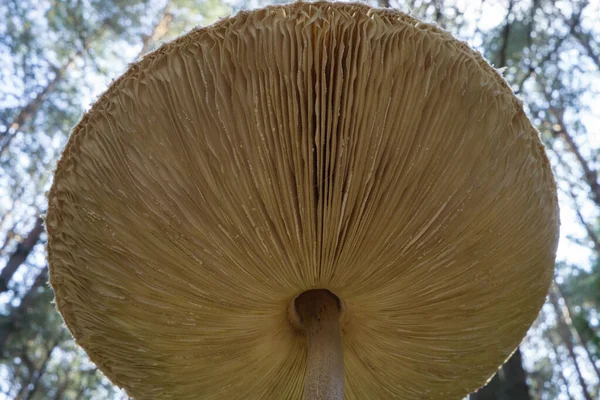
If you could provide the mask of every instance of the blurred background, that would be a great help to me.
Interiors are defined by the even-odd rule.
[[[134,61],[166,42],[197,26],[203,26],[240,10],[265,6],[269,1],[205,0],[0,0],[0,399],[121,399],[127,396],[109,383],[73,341],[52,304],[53,294],[49,286],[45,250],[46,237],[41,219],[46,207],[45,191],[49,188],[53,170],[71,129],[99,94]],[[541,313],[518,350],[483,389],[471,395],[471,399],[510,400],[546,399],[597,400],[600,394],[600,1],[504,0],[462,0],[396,1],[378,0],[370,4],[398,8],[428,22],[436,23],[480,51],[505,77],[525,105],[525,109],[543,138],[558,182],[561,207],[562,231],[554,286]]]

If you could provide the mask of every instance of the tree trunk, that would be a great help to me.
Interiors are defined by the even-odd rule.
[[[90,385],[89,386],[90,381],[90,377],[96,373],[98,368],[94,368],[87,373],[85,375],[82,379],[80,383],[79,388],[74,400],[80,400],[82,399],[84,395],[86,390]]]
[[[549,107],[549,112],[555,117],[559,130],[557,131],[553,131],[554,136],[562,138],[567,145],[568,150],[575,156],[583,171],[584,175],[584,179],[590,190],[592,199],[597,206],[600,207],[600,183],[598,180],[598,173],[595,169],[591,167],[589,163],[585,158],[573,137],[569,132],[563,117],[563,111],[553,107]],[[550,104],[552,100],[549,94],[545,93],[546,99]]]
[[[496,57],[495,63],[495,67],[498,68],[505,67],[508,57],[506,53],[508,47],[511,29],[510,17],[512,13],[514,4],[514,0],[509,0],[508,4],[507,13],[505,19],[505,24],[503,28],[501,33],[502,39],[501,45]]]
[[[435,0],[432,2],[434,9],[434,14],[433,18],[436,24],[441,25],[439,26],[444,26],[444,21],[443,17],[444,17],[443,11],[446,7],[445,3],[444,5],[444,0]]]
[[[68,387],[71,369],[69,367],[65,373],[64,381],[59,385],[53,398],[55,400],[62,400],[63,398],[64,393]]]
[[[580,16],[584,9],[589,5],[589,1],[584,1],[578,11],[577,18],[565,19],[565,21],[570,28],[570,32],[577,40],[586,52],[588,56],[600,70],[600,55],[596,53],[592,46],[593,36],[590,34],[585,33],[581,31]]]
[[[33,304],[37,296],[37,290],[48,282],[48,268],[44,267],[40,272],[32,285],[23,297],[19,306],[12,310],[7,322],[2,326],[0,328],[0,358],[4,357],[4,347],[7,340],[11,334],[18,330],[20,323],[28,310]]]
[[[553,340],[549,340],[550,343],[552,347],[559,373],[561,380],[565,386],[566,393],[569,400],[573,400],[573,398],[570,392],[569,385],[569,383],[565,376],[561,367],[561,360],[557,349],[556,344]]]
[[[25,352],[27,350],[23,349],[20,355],[20,357],[22,361],[14,370],[12,376],[12,382],[9,387],[8,391],[5,393],[9,396],[12,395],[13,391],[19,391],[19,388],[18,383],[21,372],[21,371],[26,364],[25,361],[27,358],[27,356]]]
[[[581,209],[577,201],[577,198],[573,190],[572,184],[570,182],[570,187],[569,194],[574,204],[573,208],[575,211],[578,219],[581,224],[585,229],[588,236],[596,253],[600,256],[600,239],[590,224],[585,218],[581,212]]]
[[[589,348],[589,344],[586,339],[584,335],[581,334],[577,328],[572,322],[571,314],[569,304],[567,300],[563,295],[559,287],[555,283],[554,288],[556,292],[557,299],[562,298],[564,304],[560,308],[561,316],[565,323],[572,328],[573,335],[577,342],[581,343],[581,345],[584,350],[595,373],[599,382],[600,382],[600,370],[596,365],[594,357],[591,352]]]
[[[21,400],[31,400],[39,388],[39,386],[41,379],[45,373],[50,359],[54,351],[57,347],[61,340],[60,336],[52,343],[45,356],[40,366],[37,371],[33,374],[31,376],[32,379],[22,387],[25,388],[25,392]]]
[[[0,148],[0,157],[8,147],[21,127],[26,123],[33,119],[50,93],[55,91],[57,86],[64,77],[67,71],[74,63],[76,57],[71,57],[65,64],[59,68],[56,68],[54,78],[50,80],[42,90],[27,104],[22,108],[12,121],[0,134],[1,143]]]
[[[565,190],[569,195],[573,203],[573,209],[575,212],[580,223],[585,229],[589,239],[592,243],[592,245],[596,253],[600,254],[600,239],[594,230],[592,225],[588,222],[581,212],[581,208],[576,194],[574,190],[576,185],[568,179],[564,179],[568,184],[569,190]],[[559,151],[551,147],[550,148],[556,157],[560,165],[567,171],[572,174],[569,163],[564,160],[560,151]]]
[[[600,69],[600,55],[596,54],[590,42],[592,39],[590,35],[583,33],[576,29],[574,32],[574,35],[585,50],[588,55],[595,65]]]
[[[110,19],[105,19],[99,25],[98,29],[93,36],[84,39],[81,47],[68,58],[61,67],[54,67],[54,77],[50,80],[47,83],[37,95],[16,114],[11,123],[8,123],[5,129],[0,132],[0,158],[18,133],[20,128],[33,119],[42,106],[47,97],[55,91],[60,83],[64,78],[68,70],[73,67],[78,59],[84,56],[89,49],[93,41],[99,37],[104,33],[111,23]]]
[[[469,396],[469,400],[500,400],[500,392],[502,384],[498,371],[490,381],[483,387],[474,393]]]
[[[551,288],[549,295],[549,299],[554,308],[557,320],[557,324],[558,332],[567,350],[575,368],[580,385],[585,399],[588,400],[592,400],[591,396],[584,378],[583,377],[576,354],[574,350],[574,345],[570,330],[563,317],[563,313],[558,301],[558,297],[555,290]]]
[[[503,366],[502,370],[504,381],[503,389],[505,399],[516,399],[528,400],[530,399],[529,388],[526,379],[526,375],[522,365],[522,355],[519,348]]]
[[[16,225],[14,227],[7,231],[3,244],[0,247],[0,256],[2,256],[5,254],[4,251],[6,247],[10,244],[11,240],[13,240],[16,235],[15,233]],[[0,222],[0,228],[2,224]]]
[[[160,14],[160,18],[154,26],[152,30],[151,34],[142,36],[142,47],[135,58],[137,60],[146,54],[149,50],[153,43],[155,43],[161,39],[169,32],[170,28],[169,26],[173,19],[173,15],[170,11],[170,1],[167,1],[166,5],[165,5]]]
[[[38,217],[34,226],[25,239],[18,245],[16,251],[10,256],[6,265],[0,273],[0,293],[6,291],[13,276],[21,264],[24,262],[40,239],[40,236],[44,229],[43,226],[43,221],[41,217]]]
[[[509,359],[502,367],[488,384],[476,392],[470,395],[469,400],[531,400],[529,392],[529,387],[526,381],[526,374],[522,365],[522,355],[518,348]]]

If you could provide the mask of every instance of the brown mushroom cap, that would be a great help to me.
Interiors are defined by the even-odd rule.
[[[515,349],[540,310],[552,277],[558,230],[557,190],[538,135],[505,81],[478,54],[442,30],[395,11],[377,10],[361,4],[299,3],[240,13],[209,27],[192,31],[148,56],[116,80],[75,128],[58,166],[49,198],[48,218],[50,275],[59,309],[73,335],[101,370],[115,383],[139,399],[300,399],[306,365],[305,338],[296,332],[287,311],[294,298],[308,289],[328,289],[343,302],[342,336],[347,399],[454,399],[477,389]]]

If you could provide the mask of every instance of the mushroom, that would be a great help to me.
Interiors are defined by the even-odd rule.
[[[480,55],[438,28],[396,11],[375,9],[363,4],[294,3],[241,13],[185,35],[145,57],[116,80],[75,127],[56,170],[47,215],[49,266],[58,308],[75,339],[110,380],[138,399],[403,399],[456,399],[480,387],[516,348],[542,306],[552,278],[558,233],[557,195],[551,169],[538,136],[506,82]]]

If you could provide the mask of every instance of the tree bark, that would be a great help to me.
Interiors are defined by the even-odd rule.
[[[7,263],[0,273],[0,293],[1,293],[7,290],[10,282],[15,273],[23,262],[24,262],[38,242],[43,231],[43,221],[41,217],[38,217],[35,222],[34,226],[27,236],[17,247],[13,254],[9,258]]]

